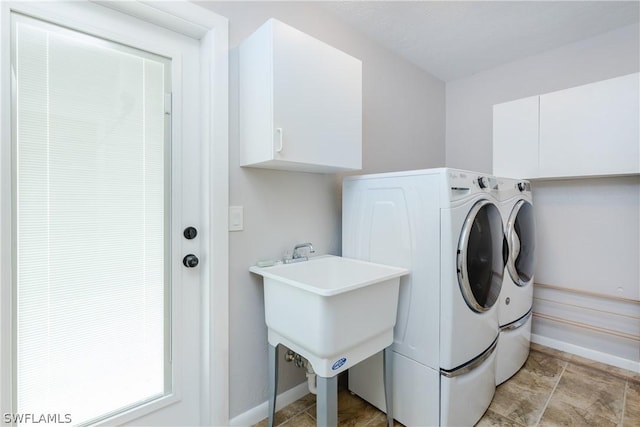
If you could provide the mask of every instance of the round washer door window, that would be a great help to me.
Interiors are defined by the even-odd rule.
[[[509,256],[507,264],[507,269],[514,283],[520,286],[525,286],[533,280],[535,265],[535,225],[532,205],[525,200],[521,200],[514,206],[507,225],[507,239],[509,247]]]
[[[464,223],[458,246],[457,258],[458,280],[462,294],[468,306],[476,312],[483,312],[489,310],[497,301],[501,289],[504,271],[503,244],[504,240],[503,227],[500,212],[494,204],[487,200],[481,200],[472,207]]]

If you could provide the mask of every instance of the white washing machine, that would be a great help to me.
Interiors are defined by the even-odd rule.
[[[410,269],[410,274],[401,279],[397,321],[394,333],[394,417],[404,425],[473,425],[487,409],[495,391],[495,351],[499,334],[497,304],[504,273],[503,230],[501,215],[494,198],[497,184],[495,178],[466,171],[443,168],[437,169],[348,177],[343,181],[343,256],[404,267]],[[349,369],[349,390],[385,411],[382,378],[382,356],[377,355]]]
[[[504,178],[497,178],[498,186],[497,196],[504,224],[508,253],[503,283],[498,306],[498,313],[500,332],[496,355],[496,384],[501,384],[515,374],[524,364],[529,354],[531,331],[532,313],[533,281],[535,265],[535,224],[533,211],[531,185],[528,181]]]

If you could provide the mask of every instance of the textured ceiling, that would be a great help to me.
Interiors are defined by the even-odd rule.
[[[513,61],[631,24],[640,22],[640,1],[413,1],[343,1],[338,2],[321,2],[317,4],[361,32],[444,81],[456,80]]]

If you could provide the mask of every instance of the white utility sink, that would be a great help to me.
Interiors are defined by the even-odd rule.
[[[308,359],[319,376],[332,377],[392,344],[396,317],[400,277],[409,273],[406,269],[328,255],[315,257],[303,262],[265,267],[251,267],[250,271],[264,277],[265,318],[268,329],[268,342],[274,346],[282,344]]]

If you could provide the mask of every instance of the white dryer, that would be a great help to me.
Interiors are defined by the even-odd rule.
[[[487,409],[495,391],[495,350],[499,333],[497,303],[504,273],[503,224],[494,196],[497,183],[494,178],[467,171],[443,168],[437,169],[348,177],[343,181],[343,256],[404,267],[410,269],[410,274],[401,280],[397,322],[394,332],[394,417],[404,425],[473,425]],[[385,411],[382,380],[382,357],[377,355],[349,369],[349,389],[381,409]]]
[[[497,349],[496,362],[496,384],[501,384],[515,374],[524,364],[529,354],[532,316],[533,281],[535,266],[535,224],[533,211],[531,185],[528,181],[504,178],[497,178],[498,186],[497,195],[505,229],[505,234],[508,250],[508,254],[503,283],[498,306],[500,333]]]

